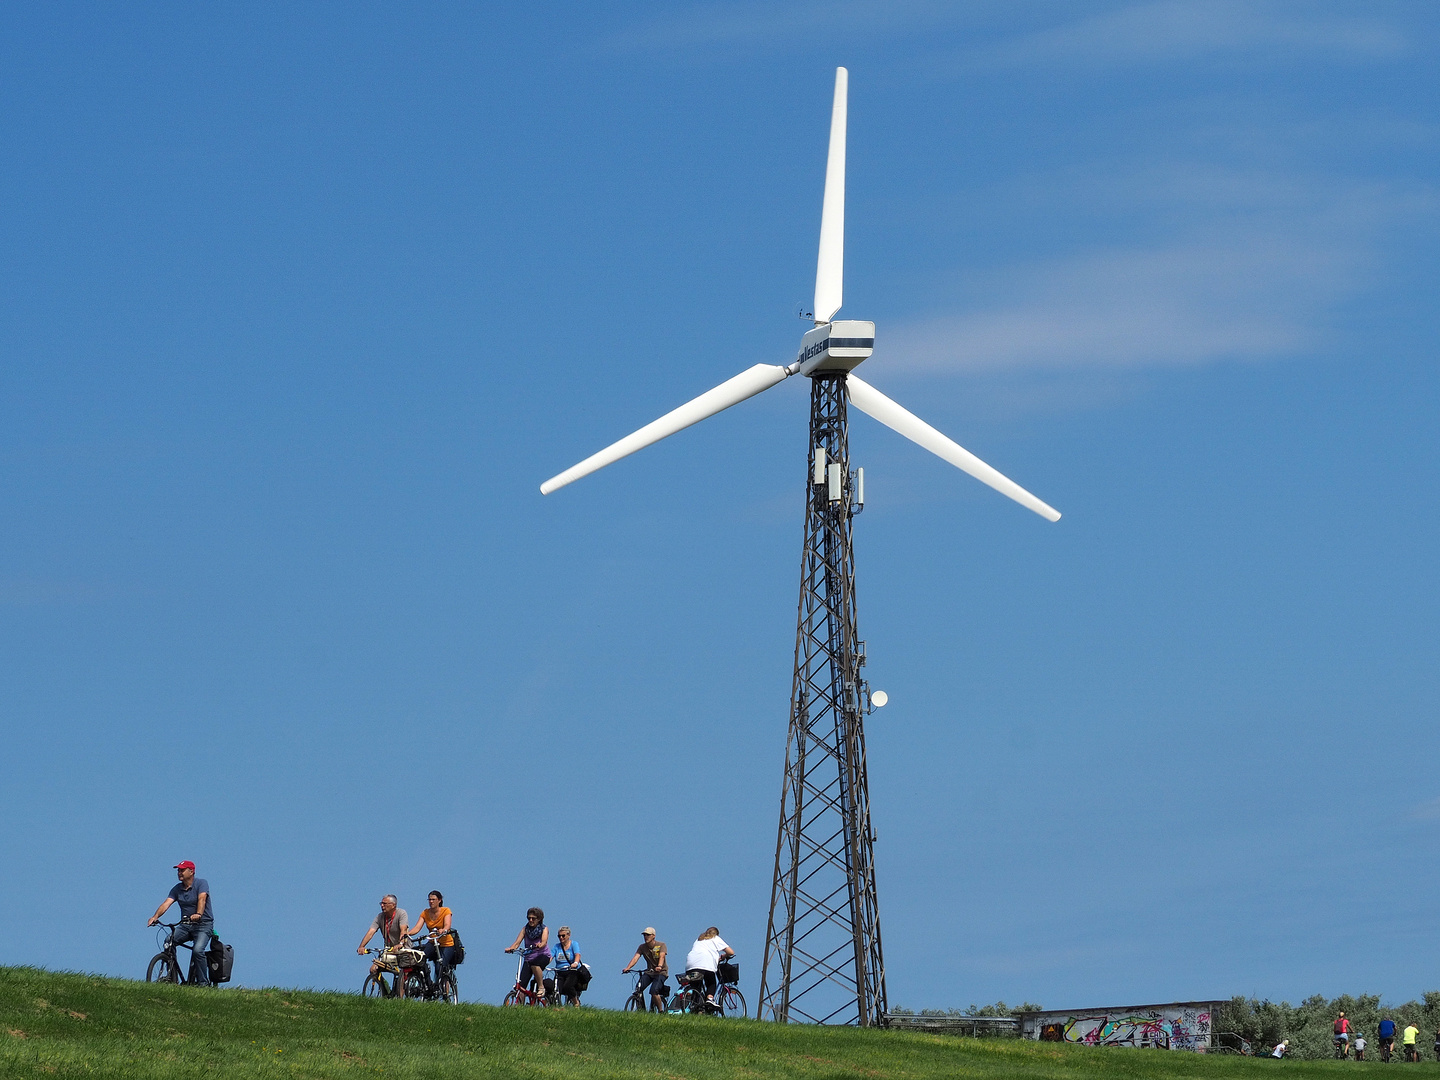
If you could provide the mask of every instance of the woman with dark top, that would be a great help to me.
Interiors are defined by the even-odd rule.
[[[527,911],[527,921],[512,945],[504,951],[510,954],[523,949],[523,959],[533,981],[532,991],[539,996],[545,996],[544,971],[551,961],[551,955],[548,948],[549,937],[548,928],[544,924],[544,911],[536,906]]]
[[[568,1005],[579,1006],[581,992],[580,985],[583,975],[580,952],[577,944],[573,941],[569,926],[561,926],[557,932],[557,944],[552,951],[556,974],[555,979],[557,993],[564,996]]]

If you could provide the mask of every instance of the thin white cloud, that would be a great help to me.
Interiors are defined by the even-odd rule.
[[[1280,358],[1318,347],[1329,338],[1337,309],[1373,282],[1379,231],[1398,209],[1413,210],[1425,200],[1366,188],[1321,194],[1292,179],[1262,182],[1246,177],[1179,173],[1169,189],[1168,216],[1190,223],[1177,235],[1127,247],[1092,251],[1049,262],[973,275],[960,288],[985,299],[886,328],[878,352],[893,370],[968,372],[1029,369],[1127,368]],[[1155,201],[1164,185],[1152,179],[1141,185]]]
[[[1060,62],[1102,65],[1167,62],[1220,53],[1262,53],[1268,58],[1302,52],[1323,52],[1367,59],[1386,58],[1405,51],[1405,37],[1394,27],[1377,19],[1334,16],[1315,5],[1265,3],[1254,0],[1159,0],[1155,2],[1127,6],[1006,40],[977,54],[978,60],[1019,65]]]
[[[879,34],[971,34],[966,67],[995,64],[1156,62],[1221,53],[1252,52],[1272,58],[1297,52],[1323,52],[1369,59],[1393,56],[1408,48],[1404,34],[1369,10],[1362,16],[1333,13],[1333,5],[1275,0],[1156,0],[1152,2],[1080,5],[1050,0],[1015,3],[974,0],[965,6],[928,0],[815,0],[757,3],[756,2],[684,5],[681,13],[640,21],[602,36],[599,43],[606,50],[682,52],[699,48],[736,47],[770,48]]]
[[[882,354],[894,368],[970,370],[1025,367],[1125,366],[1192,363],[1231,358],[1264,358],[1289,354],[1318,342],[1320,309],[1353,273],[1347,254],[1269,239],[1227,244],[1182,244],[1160,249],[1108,252],[1013,274],[1012,288],[1024,294],[991,310],[943,315],[901,326],[889,335]]]
[[[1411,820],[1431,820],[1440,819],[1440,798],[1436,798],[1411,807],[1407,815]]]
[[[76,605],[98,603],[141,595],[138,590],[71,580],[12,579],[0,581],[0,607],[25,606]]]

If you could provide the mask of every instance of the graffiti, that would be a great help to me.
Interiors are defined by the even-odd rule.
[[[1208,1009],[1179,1006],[1152,1007],[1072,1014],[1062,1019],[1054,1013],[1037,1019],[1038,1028],[1031,1028],[1030,1037],[1050,1041],[1061,1041],[1092,1046],[1152,1048],[1206,1052],[1210,1045],[1211,1015]]]

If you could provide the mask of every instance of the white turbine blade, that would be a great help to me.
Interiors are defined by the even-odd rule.
[[[865,413],[975,478],[1052,522],[1058,521],[1061,514],[935,429],[851,373],[847,378],[850,400]]]
[[[789,377],[784,366],[757,364],[572,467],[546,481],[540,488],[542,494],[548,494],[643,448],[766,390]]]
[[[830,139],[824,195],[813,314],[816,322],[828,322],[843,304],[843,285],[845,184],[848,75],[847,68],[839,67],[836,72]]]

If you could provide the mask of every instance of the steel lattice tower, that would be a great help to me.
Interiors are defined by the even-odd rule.
[[[874,865],[863,721],[869,702],[861,670],[866,658],[857,631],[852,529],[858,506],[849,460],[846,373],[812,375],[810,460],[793,685],[772,894],[757,1015],[774,1020],[873,1026],[885,1023],[886,995]]]

